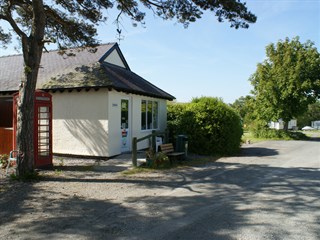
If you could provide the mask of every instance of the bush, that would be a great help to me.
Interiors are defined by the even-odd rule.
[[[194,153],[210,155],[217,154],[232,154],[238,152],[240,147],[241,137],[243,133],[241,121],[239,115],[230,107],[221,100],[217,98],[202,97],[193,99],[191,103],[183,104],[176,104],[168,105],[168,126],[170,133],[171,139],[170,141],[175,142],[174,137],[179,134],[185,134],[188,136],[189,146],[189,151]]]
[[[10,157],[6,154],[0,154],[0,168],[6,168],[6,167],[8,163],[8,157]]]
[[[161,152],[155,153],[153,149],[151,148],[149,148],[146,152],[146,166],[152,168],[156,169],[169,168],[171,167],[171,164],[169,159],[167,155],[166,154]]]

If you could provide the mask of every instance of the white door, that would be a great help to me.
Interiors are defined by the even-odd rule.
[[[129,120],[129,111],[130,113],[129,104],[129,100],[127,99],[122,99],[121,102],[121,152],[125,152],[130,151],[130,132],[129,125],[130,127]]]

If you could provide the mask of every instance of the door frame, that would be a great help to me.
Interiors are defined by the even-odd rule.
[[[120,144],[120,149],[121,153],[131,151],[131,143],[132,125],[132,120],[131,116],[132,108],[132,101],[130,97],[121,97],[120,104]],[[121,125],[122,123],[122,102],[123,100],[128,102],[128,117],[127,121],[128,121],[127,127],[124,132],[123,130],[124,130]]]

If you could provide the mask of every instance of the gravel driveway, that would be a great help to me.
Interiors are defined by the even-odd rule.
[[[319,200],[320,194],[320,142],[290,141],[273,141],[245,145],[240,156],[219,159],[217,162],[201,166],[180,168],[167,171],[152,172],[128,176],[121,174],[122,170],[126,169],[131,165],[128,154],[109,161],[54,159],[55,171],[40,171],[44,179],[37,182],[9,182],[2,177],[0,193],[0,239],[291,239],[320,239],[320,204]]]

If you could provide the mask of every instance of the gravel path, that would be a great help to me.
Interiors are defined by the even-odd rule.
[[[136,174],[132,176],[124,175],[120,172],[131,167],[130,156],[126,155],[107,161],[63,159],[55,158],[54,165],[56,170],[39,172],[44,177],[40,182],[9,182],[5,179],[0,179],[0,239],[122,239],[138,240],[145,239],[191,239],[203,240],[210,239],[285,239],[296,240],[305,239],[312,240],[320,239],[319,218],[320,198],[320,153],[319,142],[293,141],[271,141],[244,146],[241,156],[220,159],[216,162],[196,167],[186,167],[169,170]]]
[[[38,173],[42,176],[42,181],[26,182],[10,181],[4,177],[4,170],[0,179],[0,224],[1,228],[0,239],[109,239],[113,239],[124,234],[139,232],[146,223],[150,227],[157,222],[149,223],[149,216],[145,216],[144,211],[151,212],[152,219],[165,217],[166,212],[159,212],[156,205],[146,207],[144,203],[137,200],[157,196],[173,189],[184,181],[177,171],[156,172],[131,176],[122,175],[121,171],[131,168],[130,155],[122,155],[117,158],[106,161],[87,159],[55,158],[53,162],[55,170],[42,170]]]

